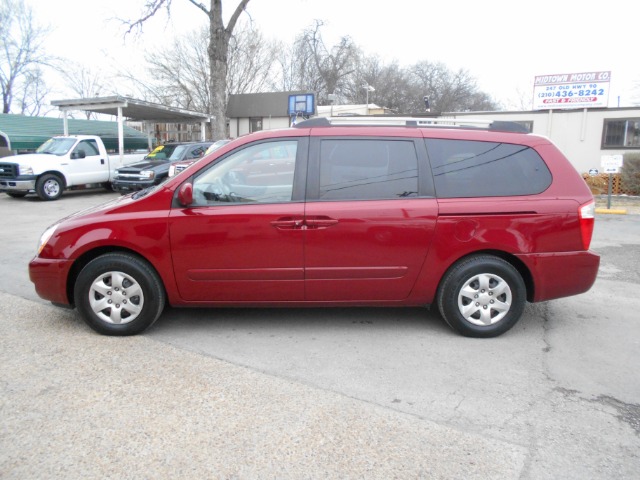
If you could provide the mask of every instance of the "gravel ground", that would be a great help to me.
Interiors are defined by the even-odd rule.
[[[80,323],[74,313],[0,292],[0,414],[3,422],[0,432],[0,477],[4,479],[204,478],[213,479],[363,479],[421,478],[438,479],[518,479],[526,462],[527,448],[480,435],[462,432],[440,424],[313,387],[243,368],[208,356],[186,352],[142,336],[118,338],[98,336]]]

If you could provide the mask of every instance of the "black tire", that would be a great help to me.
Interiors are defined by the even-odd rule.
[[[145,261],[135,256],[124,253],[110,253],[98,257],[87,264],[80,273],[74,285],[74,296],[76,307],[87,324],[99,334],[118,336],[135,335],[150,327],[162,313],[165,303],[165,293],[161,280],[153,268]]]
[[[16,192],[6,192],[8,196],[12,197],[13,198],[24,198],[27,194],[28,193]]]
[[[494,337],[503,334],[515,325],[522,315],[526,301],[526,287],[520,274],[511,264],[500,258],[490,255],[479,255],[463,259],[452,266],[442,279],[437,295],[438,308],[447,324],[452,328],[465,336],[480,338]]]
[[[44,174],[37,179],[36,186],[36,193],[40,199],[47,201],[57,200],[62,195],[64,188],[64,183],[58,175],[52,174]]]

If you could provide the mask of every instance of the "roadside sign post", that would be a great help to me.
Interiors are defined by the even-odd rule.
[[[604,173],[608,173],[608,190],[607,209],[611,209],[611,199],[613,180],[613,174],[619,173],[620,169],[623,164],[623,155],[602,155],[601,158],[601,165],[603,169]]]
[[[608,190],[607,207],[608,211],[611,207],[611,198],[612,190],[613,178],[612,173],[608,173]]]

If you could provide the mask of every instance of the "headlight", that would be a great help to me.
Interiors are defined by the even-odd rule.
[[[57,224],[48,228],[41,236],[38,245],[37,252],[38,256],[42,251],[44,247],[47,243],[56,230],[58,225]]]
[[[19,175],[33,175],[33,170],[31,166],[25,165],[19,165]]]
[[[140,172],[140,173],[143,178],[149,179],[153,179],[155,175],[155,172],[150,170],[144,170]]]

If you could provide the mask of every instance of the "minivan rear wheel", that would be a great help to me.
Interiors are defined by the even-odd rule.
[[[133,255],[122,253],[109,253],[96,258],[87,264],[80,273],[75,283],[74,292],[76,307],[87,324],[97,332],[106,335],[122,336],[138,334],[153,324],[163,311],[165,302],[165,293],[160,279],[154,269],[145,261]]]
[[[498,336],[507,331],[515,325],[522,315],[526,301],[526,288],[522,277],[515,267],[501,258],[491,255],[480,255],[463,259],[452,266],[445,275],[438,290],[437,299],[438,307],[444,319],[449,326],[463,335],[471,337],[485,338]]]

